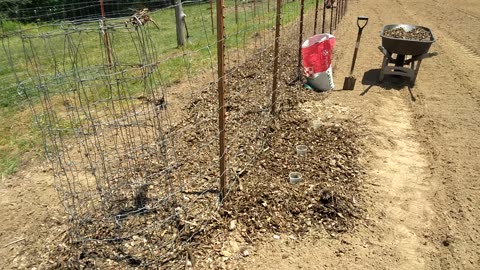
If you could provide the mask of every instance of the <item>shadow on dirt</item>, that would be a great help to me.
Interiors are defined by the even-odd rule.
[[[362,96],[366,95],[373,86],[378,86],[386,90],[401,90],[407,87],[411,97],[411,101],[416,101],[416,99],[412,92],[412,86],[408,79],[404,77],[398,76],[387,75],[382,82],[379,82],[380,69],[372,69],[365,72],[361,82],[366,88],[359,94]]]

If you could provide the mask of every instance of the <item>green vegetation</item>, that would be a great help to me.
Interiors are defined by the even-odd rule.
[[[50,24],[34,23],[24,24],[1,20],[0,40],[0,174],[9,174],[15,172],[23,162],[31,157],[32,153],[41,153],[41,132],[35,127],[30,106],[39,110],[40,106],[34,99],[41,91],[31,78],[40,79],[48,86],[49,95],[59,95],[69,88],[66,78],[73,75],[72,70],[81,70],[81,79],[91,79],[104,73],[105,51],[102,44],[103,40],[98,30],[98,22],[77,25],[65,23]],[[184,11],[187,15],[187,26],[190,35],[187,46],[177,49],[174,12],[173,8],[151,12],[152,17],[161,29],[157,29],[152,25],[147,25],[147,35],[155,46],[155,56],[159,64],[164,84],[169,85],[184,79],[188,73],[192,76],[205,70],[210,70],[210,64],[216,65],[216,34],[212,33],[210,17],[210,4],[184,5]],[[242,48],[250,44],[256,33],[272,30],[275,20],[274,0],[269,1],[256,2],[256,16],[254,16],[251,2],[239,4],[239,24],[235,23],[234,1],[228,1],[225,13],[226,43],[227,49]],[[123,25],[125,19],[108,19],[108,25],[114,25],[116,30],[109,32],[112,48],[113,58],[116,64],[128,70],[127,75],[129,80],[141,75],[141,70],[133,68],[144,55],[136,50],[142,37],[142,31],[127,31]],[[299,1],[284,4],[283,25],[296,19],[299,12]],[[82,97],[90,101],[107,97],[110,92],[103,86],[90,85],[90,96]],[[143,82],[139,80],[130,80],[128,87],[128,91],[140,93],[143,89]],[[314,6],[314,0],[308,0],[306,4],[306,11]],[[71,35],[64,34],[71,30]],[[16,82],[21,82],[20,88]],[[72,123],[62,123],[67,126]],[[36,71],[42,76],[37,76]]]

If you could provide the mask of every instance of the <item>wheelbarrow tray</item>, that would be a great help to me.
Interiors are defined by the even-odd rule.
[[[382,30],[380,35],[382,38],[382,45],[388,52],[403,55],[411,55],[415,56],[424,54],[428,52],[431,46],[435,41],[435,37],[430,29],[422,26],[411,25],[405,24],[391,24],[389,25],[385,25]],[[432,40],[424,41],[413,40],[403,39],[390,37],[384,35],[385,31],[394,29],[401,28],[408,32],[416,28],[421,28],[429,32]]]

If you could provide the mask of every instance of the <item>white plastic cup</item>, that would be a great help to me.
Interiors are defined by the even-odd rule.
[[[297,145],[296,147],[297,155],[302,156],[304,156],[308,150],[308,147],[305,145]]]
[[[302,180],[302,174],[298,172],[291,172],[289,175],[290,183],[295,184],[297,184],[301,182]]]

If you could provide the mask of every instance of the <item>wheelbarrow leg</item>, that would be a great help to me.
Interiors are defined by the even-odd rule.
[[[388,67],[389,59],[386,55],[385,55],[383,59],[382,65],[380,71],[379,78],[379,82],[382,82],[384,78],[386,68]]]
[[[415,69],[413,76],[411,79],[412,86],[415,85],[416,80],[420,67],[422,60],[421,58],[417,63]],[[414,63],[412,60],[412,70],[414,67]]]

